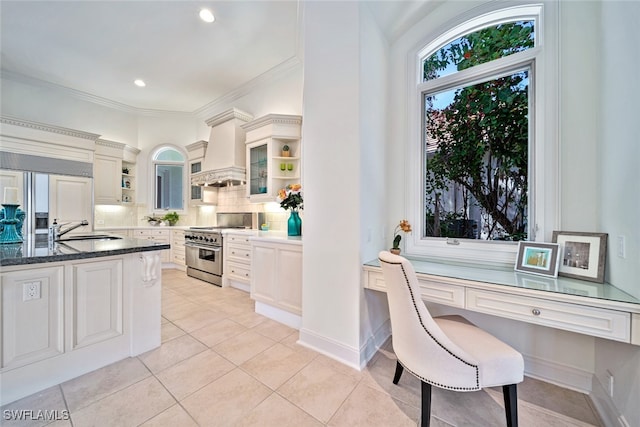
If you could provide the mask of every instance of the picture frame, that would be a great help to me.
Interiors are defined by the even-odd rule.
[[[600,283],[604,282],[608,233],[553,231],[552,240],[560,245],[560,256],[559,275],[562,276]]]
[[[544,243],[520,241],[516,260],[515,271],[557,278],[558,273],[559,257],[559,243]]]

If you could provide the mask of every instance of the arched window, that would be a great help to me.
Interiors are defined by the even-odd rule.
[[[463,22],[443,32],[417,52],[412,112],[417,130],[415,136],[420,152],[414,151],[412,157],[416,193],[422,195],[412,208],[414,224],[421,226],[409,244],[408,252],[418,255],[433,255],[434,247],[444,240],[448,243],[445,257],[466,258],[459,249],[456,254],[453,245],[477,251],[470,258],[483,259],[488,242],[534,240],[543,217],[540,213],[545,204],[541,189],[548,178],[540,179],[552,165],[541,162],[544,154],[555,141],[546,141],[541,128],[547,107],[553,109],[551,97],[545,97],[542,83],[550,63],[543,67],[548,55],[543,39],[543,6],[538,4],[494,10]],[[497,251],[511,252],[503,247]],[[553,201],[550,193],[547,200]]]
[[[184,210],[184,190],[185,156],[178,149],[168,146],[162,146],[153,153],[152,159],[154,174],[154,210]]]

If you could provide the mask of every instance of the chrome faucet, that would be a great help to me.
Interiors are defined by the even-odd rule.
[[[59,240],[61,236],[79,227],[89,225],[88,220],[83,220],[79,223],[69,227],[66,230],[62,231],[62,227],[67,225],[71,223],[57,224],[57,219],[53,219],[55,220],[50,228],[50,238],[55,241]]]

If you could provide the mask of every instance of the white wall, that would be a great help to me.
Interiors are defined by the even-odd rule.
[[[601,208],[600,229],[609,234],[609,240],[607,281],[640,299],[640,175],[637,170],[640,159],[640,126],[638,100],[640,96],[640,83],[637,76],[640,65],[640,35],[637,26],[640,21],[640,2],[601,2],[600,7],[601,22],[599,27],[602,36],[598,44],[601,54],[598,58],[598,65],[601,70],[601,79],[599,96],[601,105],[598,153],[599,158],[601,190],[599,204]],[[614,343],[604,340],[597,340],[595,349],[597,382],[594,387],[600,386],[602,390],[608,391],[609,373],[614,377],[613,397],[609,403],[607,396],[601,398],[606,409],[608,403],[613,405],[630,426],[640,426],[640,347]],[[617,256],[617,237],[623,235],[626,240],[626,259]]]
[[[559,42],[560,139],[559,143],[560,203],[559,228],[568,231],[600,231],[609,233],[610,242],[607,260],[607,280],[634,296],[640,297],[640,243],[640,201],[637,190],[640,186],[637,164],[640,159],[638,134],[640,135],[637,101],[640,97],[637,75],[638,65],[638,41],[637,24],[640,20],[637,2],[564,2],[560,3]],[[640,351],[638,347],[517,322],[508,322],[490,317],[466,313],[472,320],[522,351],[527,360],[527,368],[538,376],[586,391],[591,388],[583,382],[594,372],[601,385],[606,383],[608,369],[616,378],[616,389],[613,400],[608,402],[632,425],[640,425],[637,402],[639,398]],[[407,68],[412,63],[406,55],[448,25],[452,18],[468,12],[484,1],[444,3],[398,38],[390,47],[391,112],[390,135],[388,139],[390,171],[403,170],[406,158],[407,122]],[[397,190],[405,185],[404,177],[389,173],[386,189],[390,214],[385,224],[391,228],[403,214],[401,207],[406,205],[407,195]],[[627,259],[616,258],[615,239],[620,234],[627,236]],[[558,4],[550,1],[547,6]]]
[[[359,366],[359,328],[361,213],[361,147],[359,127],[360,113],[359,50],[359,6],[357,2],[307,2],[304,7],[304,94],[302,131],[304,142],[303,186],[306,196],[303,229],[303,315],[300,339],[303,343],[327,352],[353,366]]]
[[[388,142],[388,86],[389,48],[388,43],[374,19],[369,8],[363,3],[360,8],[360,62],[359,66],[360,82],[360,121],[358,125],[360,134],[360,208],[360,259],[362,263],[376,258],[380,249],[385,247],[388,237],[385,233],[385,221],[388,216],[387,195],[384,190],[386,178],[395,172],[387,168]],[[362,288],[360,303],[360,343],[362,364],[376,351],[376,335],[386,335],[387,331],[388,307],[386,297],[379,292],[365,292]]]

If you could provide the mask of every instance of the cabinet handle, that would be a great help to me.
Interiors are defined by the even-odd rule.
[[[235,273],[235,270],[231,270],[232,273]]]
[[[246,257],[250,257],[249,256],[248,252],[247,254],[245,254]]]
[[[531,310],[531,311],[534,316],[538,316],[542,313],[541,312],[539,309],[535,308]]]
[[[250,275],[247,273],[245,273],[245,276],[247,277]]]

